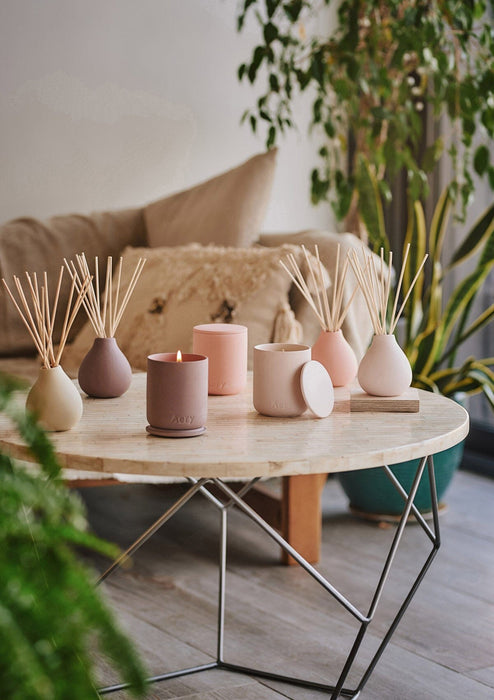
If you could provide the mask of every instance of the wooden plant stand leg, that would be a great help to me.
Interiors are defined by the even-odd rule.
[[[321,493],[327,478],[327,474],[313,474],[309,475],[299,475],[283,477],[282,484],[281,523],[281,533],[284,539],[292,546],[310,563],[318,563],[320,556],[321,534],[322,526]],[[282,557],[282,562],[291,565],[297,562],[283,550]]]

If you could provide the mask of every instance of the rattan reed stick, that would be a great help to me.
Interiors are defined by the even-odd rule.
[[[43,274],[43,284],[39,287],[37,274],[25,271],[28,289],[27,295],[18,276],[13,276],[14,285],[20,302],[19,304],[4,277],[2,282],[22,321],[29,333],[40,356],[43,367],[48,369],[58,366],[69,335],[70,329],[86,294],[91,281],[90,277],[85,276],[81,282],[74,302],[74,281],[72,284],[66,309],[59,346],[55,355],[53,336],[55,321],[59,307],[60,292],[64,270],[62,265],[59,275],[53,304],[50,308],[48,275],[45,270]],[[31,296],[31,304],[28,300],[29,295]]]

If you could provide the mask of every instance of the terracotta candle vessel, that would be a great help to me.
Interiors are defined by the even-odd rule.
[[[147,356],[147,419],[149,423],[146,429],[149,433],[164,437],[188,437],[202,434],[205,430],[207,414],[208,384],[208,358],[198,354],[183,354],[179,353],[160,353]]]
[[[41,367],[38,376],[27,397],[26,404],[27,409],[37,414],[40,424],[48,431],[65,431],[75,426],[82,417],[83,405],[80,393],[60,365],[53,367]]]

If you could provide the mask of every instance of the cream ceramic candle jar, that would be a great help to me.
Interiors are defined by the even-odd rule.
[[[204,433],[207,414],[208,382],[208,358],[198,354],[158,353],[147,357],[147,389],[146,393],[148,426],[147,431],[152,434],[165,437],[188,437]]]
[[[311,349],[308,345],[283,343],[271,343],[255,346],[254,350],[253,377],[253,401],[255,409],[263,415],[285,417],[301,415],[307,407],[301,388],[301,374],[303,366],[311,360]]]
[[[246,385],[247,373],[247,328],[241,325],[222,323],[197,325],[193,329],[193,352],[207,356],[209,361],[209,367],[208,390],[210,395],[228,395],[240,393]]]

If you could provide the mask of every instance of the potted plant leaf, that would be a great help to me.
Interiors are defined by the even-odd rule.
[[[0,451],[0,637],[0,694],[3,700],[26,698],[33,700],[86,700],[97,696],[93,649],[100,650],[122,674],[134,695],[143,695],[145,683],[142,666],[129,640],[119,629],[111,611],[96,588],[92,575],[76,555],[74,547],[84,547],[114,558],[119,549],[85,531],[85,519],[81,503],[65,486],[60,476],[61,470],[49,440],[32,415],[16,407],[13,395],[20,384],[0,373],[0,411],[11,419],[39,464],[39,474],[30,471]]]
[[[345,230],[363,234],[373,212],[365,207],[368,166],[385,203],[391,199],[391,186],[397,175],[404,174],[408,195],[414,201],[428,196],[428,177],[443,154],[450,155],[452,175],[450,194],[458,202],[457,215],[463,216],[475,192],[474,174],[487,179],[494,190],[494,168],[487,144],[494,138],[494,36],[491,0],[339,0],[244,0],[238,14],[238,31],[242,31],[249,20],[258,26],[259,41],[250,58],[238,67],[238,78],[260,86],[260,97],[242,116],[255,132],[266,129],[266,145],[271,148],[286,131],[295,128],[293,106],[301,93],[307,93],[312,109],[310,132],[323,143],[319,151],[320,164],[311,174],[312,202],[330,201],[339,220],[345,220]],[[320,31],[322,9],[336,7],[334,31]],[[429,142],[425,142],[427,121],[433,125],[427,129]]]

